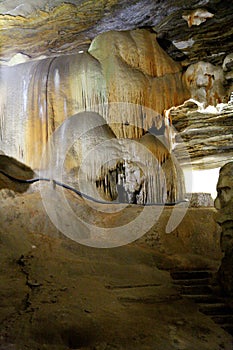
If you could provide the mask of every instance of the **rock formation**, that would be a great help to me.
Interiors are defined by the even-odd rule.
[[[72,55],[21,64],[17,66],[2,69],[3,78],[1,85],[1,122],[2,148],[10,154],[25,162],[34,168],[39,168],[43,148],[52,132],[67,118],[82,110],[90,110],[98,112],[108,123],[117,137],[130,138],[139,138],[150,128],[154,126],[158,129],[162,126],[163,119],[162,114],[164,110],[183,102],[190,95],[181,81],[181,65],[173,61],[160,47],[156,41],[156,36],[146,30],[136,30],[131,32],[110,32],[102,34],[93,41],[88,53]],[[14,115],[14,125],[13,130],[11,116]]]
[[[185,100],[190,95],[181,81],[182,71],[181,65],[170,58],[158,44],[156,40],[156,35],[146,30],[137,30],[128,32],[108,32],[100,35],[93,40],[88,52],[97,59],[101,64],[106,85],[107,91],[107,99],[108,103],[116,102],[135,104],[134,109],[131,104],[129,107],[123,105],[124,110],[119,116],[119,110],[115,111],[111,107],[106,118],[107,122],[111,125],[116,124],[112,129],[118,137],[138,138],[144,134],[143,130],[147,130],[153,126],[159,128],[161,123],[161,116],[164,110]],[[134,125],[139,129],[136,133]],[[117,124],[123,124],[122,128]],[[138,105],[143,107],[142,111]]]
[[[66,3],[56,0],[47,3],[41,0],[36,4],[29,0],[20,5],[16,0],[12,2],[6,1],[0,4],[0,36],[2,49],[0,53],[0,148],[7,154],[37,170],[41,167],[41,159],[44,147],[61,124],[70,117],[82,111],[92,111],[103,117],[115,138],[137,140],[140,144],[152,149],[161,169],[166,169],[165,176],[167,184],[168,198],[180,198],[182,184],[173,185],[167,173],[180,174],[178,162],[184,166],[191,162],[194,167],[201,168],[220,166],[232,156],[232,106],[229,102],[232,90],[232,19],[231,6],[212,0],[205,2],[193,0],[187,5],[182,2],[174,5],[172,1],[158,1],[136,0],[133,5],[124,0],[109,1],[105,3],[92,1],[77,3],[73,1]],[[99,191],[111,188],[112,197],[116,198],[116,188],[109,179],[122,169],[124,156],[118,152],[118,158],[115,165],[109,164],[109,169],[103,169],[91,179],[98,184]],[[68,173],[79,167],[86,155],[87,150],[76,139],[76,145],[68,152],[65,164]],[[146,136],[151,129],[155,129],[155,135],[164,140],[169,154],[163,164],[164,145],[157,146],[156,138]],[[147,187],[144,175],[135,178],[133,193]],[[135,161],[127,159],[126,175],[135,167]],[[222,24],[226,30],[222,36]],[[215,106],[215,112],[208,105]],[[164,11],[158,11],[162,5]],[[176,128],[172,131],[171,123]],[[141,172],[137,169],[134,174]]]
[[[224,255],[218,273],[218,280],[223,292],[229,295],[233,296],[233,161],[223,166],[220,171],[219,178],[217,186],[218,195],[215,201],[215,206],[218,211],[216,216],[216,220],[221,227],[222,231],[221,236],[221,248]]]
[[[34,177],[34,172],[27,166],[21,163],[15,159],[11,157],[9,157],[5,155],[0,154],[0,190],[3,189],[9,189],[13,191],[21,193],[26,191],[29,187],[29,184],[16,182],[8,178],[6,175],[10,175],[11,176],[19,179],[26,180],[30,179]]]
[[[95,198],[99,196],[103,199],[112,200],[123,202],[144,204],[148,203],[171,203],[184,199],[185,191],[183,173],[177,161],[170,150],[165,137],[157,137],[151,133],[147,133],[139,139],[132,140],[124,138],[118,139],[104,119],[97,112],[82,112],[66,120],[55,132],[51,139],[42,163],[42,176],[68,183],[88,195]],[[67,136],[61,143],[62,135]]]
[[[232,350],[232,339],[206,316],[198,312],[198,306],[188,301],[188,292],[184,298],[171,284],[168,272],[156,270],[156,266],[169,269],[196,270],[215,270],[221,258],[219,239],[219,228],[213,218],[215,209],[198,207],[212,204],[207,194],[194,194],[189,209],[187,202],[176,203],[173,208],[159,204],[170,204],[185,198],[183,168],[191,166],[197,169],[217,168],[232,160],[233,140],[233,2],[216,0],[133,0],[37,0],[0,0],[0,148],[6,155],[0,155],[0,244],[1,248],[0,297],[2,301],[0,316],[0,349],[26,348],[31,350],[98,349],[194,349]],[[224,255],[218,275],[223,294],[232,295],[233,275],[232,162],[222,168],[218,185],[217,220],[222,229],[221,248]],[[58,181],[47,181],[25,194],[15,194],[28,189],[28,184],[19,184],[5,176],[3,172],[18,178],[29,179],[38,171],[41,176]],[[199,300],[215,302],[210,295],[203,295],[206,286],[194,280],[189,283],[185,277],[185,290],[189,292],[197,291]],[[113,247],[128,244],[118,249],[87,249],[77,242],[96,247]],[[64,188],[60,182],[76,188],[76,194]],[[89,195],[84,198],[76,197],[77,190]],[[97,203],[90,200],[90,196],[105,203]],[[140,205],[126,205],[113,202],[120,202]]]
[[[86,51],[91,41],[101,33],[113,30],[122,31],[144,27],[151,28],[159,35],[162,44],[173,58],[180,60],[188,59],[194,62],[207,59],[209,62],[221,64],[224,57],[232,52],[232,21],[233,15],[231,2],[211,0],[206,1],[200,0],[181,1],[165,0],[156,1],[144,0],[136,0],[132,3],[127,0],[87,1],[70,0],[68,3],[61,0],[46,1],[42,0],[36,2],[32,0],[27,0],[22,3],[17,0],[5,0],[0,3],[0,28],[4,29],[0,31],[1,50],[0,55],[1,61],[6,65],[12,57],[19,53],[23,54],[25,59],[32,58],[49,57],[75,53],[81,50]]]
[[[215,107],[211,106],[204,108],[202,103],[191,99],[179,106],[171,108],[169,112],[170,117],[179,137],[176,137],[176,144],[174,152],[182,165],[187,166],[187,158],[184,150],[188,151],[191,158],[193,168],[200,169],[206,169],[219,167],[223,165],[232,158],[233,136],[233,126],[232,121],[233,109],[233,105],[230,101],[225,104],[219,104]]]
[[[223,85],[224,81],[224,76],[223,71],[221,67],[217,67],[207,62],[199,62],[189,66],[184,75],[184,79],[185,79],[191,93],[191,97],[199,102],[203,103],[204,107],[211,105],[215,106],[217,104],[223,102],[227,102],[226,97],[226,92]]]
[[[54,131],[68,118],[81,111],[93,111],[97,113],[95,118],[103,117],[103,126],[87,133],[78,140],[74,140],[75,144],[68,153],[65,164],[68,172],[80,167],[89,152],[102,142],[112,138],[138,140],[140,144],[153,149],[151,156],[140,157],[139,143],[133,148],[121,142],[115,141],[115,164],[108,164],[109,168],[101,167],[104,151],[100,149],[94,160],[88,163],[84,178],[89,181],[98,183],[98,187],[107,197],[116,198],[116,186],[123,186],[130,197],[129,202],[136,202],[135,193],[138,193],[140,203],[150,202],[173,202],[183,198],[183,178],[178,163],[171,157],[170,130],[169,122],[163,111],[181,103],[190,95],[183,82],[181,65],[170,58],[157,43],[155,34],[145,29],[131,31],[103,33],[94,39],[88,53],[64,56],[26,63],[3,69],[4,78],[0,88],[2,93],[0,107],[2,111],[1,121],[2,149],[35,169],[40,169],[43,150]],[[117,180],[109,180],[123,165],[125,173],[120,175],[127,178],[122,184]],[[165,139],[164,145],[153,136],[149,138],[143,136],[152,128]],[[60,139],[61,147],[57,146],[61,153],[66,142],[66,130]],[[158,171],[157,166],[165,169],[166,186],[161,177],[162,168]],[[134,162],[142,162],[149,170],[144,171]],[[87,114],[87,124],[90,120],[89,130],[93,127],[91,121]],[[153,164],[153,155],[157,163],[153,168],[148,164]],[[14,127],[12,130],[11,115],[14,115]],[[110,144],[108,160],[112,161]],[[134,174],[134,179],[128,174]]]

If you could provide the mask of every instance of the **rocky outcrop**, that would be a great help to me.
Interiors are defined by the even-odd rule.
[[[220,104],[215,107],[210,107],[204,108],[202,104],[194,100],[189,100],[180,106],[171,108],[169,112],[174,127],[177,133],[176,136],[176,140],[175,153],[181,164],[186,165],[191,161],[187,157],[187,151],[190,156],[193,167],[197,169],[204,169],[213,168],[221,166],[231,159],[232,159],[233,136],[233,106],[231,102],[224,104]]]
[[[29,187],[29,185],[30,184],[17,182],[12,179],[9,178],[5,175],[9,175],[11,176],[19,179],[26,180],[30,179],[34,177],[34,172],[27,166],[19,162],[15,159],[11,157],[9,157],[5,155],[0,155],[0,190],[3,189],[8,189],[17,192],[21,193],[26,191]]]
[[[182,61],[186,66],[191,63],[195,63],[199,61],[206,61],[221,66],[224,59],[228,54],[232,53],[233,49],[232,39],[233,31],[231,23],[233,14],[232,7],[232,3],[228,3],[224,1],[214,1],[210,0],[194,5],[189,1],[189,9],[185,9],[183,1],[181,7],[178,6],[176,11],[162,19],[154,28],[159,35],[161,44],[172,57]]]
[[[216,218],[217,223],[220,225],[222,231],[221,234],[221,248],[224,255],[217,275],[218,281],[224,293],[228,295],[233,296],[233,161],[224,165],[220,170],[219,178],[217,186],[218,195],[215,201],[215,206],[218,211]]]
[[[214,206],[214,202],[212,198],[210,193],[205,193],[199,192],[201,193],[186,193],[186,196],[185,196],[189,201],[189,207],[197,208],[204,207],[212,207]]]
[[[214,106],[219,103],[227,102],[226,95],[226,91],[224,87],[224,76],[222,68],[213,65],[207,62],[199,62],[189,66],[184,74],[184,78],[187,85],[190,91],[192,98],[202,103],[205,107],[209,105],[213,105]]]

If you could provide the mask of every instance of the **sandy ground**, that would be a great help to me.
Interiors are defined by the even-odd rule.
[[[54,227],[44,210],[39,192],[17,195],[8,190],[1,190],[0,195],[0,313],[0,350],[11,350],[45,350],[87,349],[94,350],[174,350],[232,350],[232,337],[225,332],[208,317],[198,312],[196,304],[182,299],[172,283],[168,270],[178,268],[185,269],[206,268],[214,270],[218,267],[221,256],[219,249],[219,232],[213,220],[214,209],[190,209],[179,227],[169,235],[163,232],[172,209],[165,209],[158,222],[141,238],[135,242],[117,248],[100,249],[85,246],[66,237]],[[68,199],[81,215],[97,225],[110,226],[117,222],[126,222],[140,211],[138,207],[132,206],[121,213],[110,214],[106,220],[106,213],[96,215],[80,200],[69,194]]]

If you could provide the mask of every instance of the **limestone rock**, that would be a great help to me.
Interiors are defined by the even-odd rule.
[[[231,39],[233,31],[231,23],[232,23],[232,3],[221,1],[218,2],[210,0],[206,8],[203,7],[203,1],[199,8],[214,15],[198,26],[196,25],[189,26],[182,16],[187,16],[190,25],[194,22],[200,23],[206,17],[201,18],[202,14],[198,14],[198,4],[194,9],[189,1],[190,7],[187,9],[179,9],[171,15],[166,17],[161,21],[156,24],[154,28],[161,39],[160,43],[162,46],[172,57],[182,61],[185,66],[200,61],[204,61],[221,66],[224,59],[228,54],[232,53],[232,39]],[[181,43],[192,43],[192,45],[187,44],[182,47]],[[176,44],[180,46],[180,50],[177,50]],[[195,20],[195,13],[197,11],[197,17]]]
[[[174,152],[182,165],[187,165],[190,160],[187,157],[187,152],[190,155],[193,168],[198,169],[205,169],[218,167],[223,165],[232,159],[233,136],[233,126],[232,122],[233,108],[231,103],[220,104],[215,107],[211,107],[203,108],[203,105],[194,100],[188,100],[183,105],[176,107],[170,109],[169,113],[174,127],[177,133],[176,140],[176,144]]]
[[[18,178],[24,180],[30,179],[34,177],[34,172],[27,166],[19,162],[15,159],[11,157],[9,157],[5,155],[0,155],[0,189],[8,189],[16,192],[20,192],[20,193],[24,192],[29,188],[29,184],[25,183],[19,183],[9,178],[5,175],[3,174],[7,174],[13,177]],[[4,198],[7,194],[8,196],[8,192],[3,192],[2,197]],[[1,172],[2,170],[3,172],[2,174]]]
[[[9,61],[11,57],[20,52],[33,58],[43,55],[48,57],[74,53],[84,49],[86,51],[92,39],[101,33],[113,30],[131,30],[140,27],[152,27],[161,37],[165,35],[167,39],[162,42],[167,47],[170,54],[177,59],[188,57],[192,61],[202,60],[208,55],[208,60],[217,62],[221,64],[224,57],[233,50],[231,37],[232,33],[232,4],[228,2],[211,0],[207,1],[198,0],[182,1],[175,3],[171,0],[154,1],[142,0],[137,0],[132,3],[126,0],[109,0],[105,2],[91,0],[87,2],[82,0],[78,1],[72,0],[66,2],[59,0],[46,1],[42,0],[37,1],[27,0],[23,2],[16,0],[5,0],[0,3],[0,27],[5,29],[0,31],[1,51],[0,56],[2,60]],[[191,47],[180,51],[170,45],[174,40],[184,42],[190,39],[191,36],[195,44]],[[189,27],[184,18],[188,18]],[[202,22],[200,26],[190,24],[198,24]]]
[[[89,53],[101,63],[102,68],[107,87],[108,103],[128,103],[129,107],[125,106],[122,114],[110,107],[110,111],[106,117],[107,122],[112,126],[113,130],[117,137],[122,137],[137,138],[143,135],[143,129],[147,130],[153,126],[157,127],[157,120],[167,106],[178,105],[179,101],[183,101],[189,94],[182,82],[181,75],[181,68],[180,64],[172,60],[161,48],[157,43],[155,34],[145,30],[137,30],[128,32],[110,32],[102,34],[95,38],[90,46]],[[135,126],[142,129],[135,132]],[[124,123],[120,129],[118,123]]]
[[[226,92],[223,85],[224,81],[223,73],[221,68],[213,65],[207,62],[199,62],[189,66],[187,70],[184,75],[184,78],[189,89],[190,89],[191,97],[196,100],[204,104],[204,106],[212,105],[216,105],[217,103],[226,102]]]
[[[216,216],[216,220],[220,226],[222,231],[221,234],[221,248],[224,254],[217,276],[220,285],[223,291],[228,295],[233,295],[233,162],[231,162],[226,164],[220,169],[219,178],[217,186],[218,195],[215,201],[215,206],[218,211]]]
[[[100,114],[108,123],[117,137],[130,138],[140,138],[149,128],[154,127],[159,130],[164,122],[163,111],[174,105],[182,103],[189,95],[183,84],[181,77],[181,65],[170,58],[160,47],[156,41],[156,36],[146,30],[137,30],[123,33],[115,32],[105,33],[95,38],[88,53],[70,55],[31,62],[11,67],[3,67],[2,72],[3,79],[0,86],[1,95],[0,100],[1,119],[2,149],[35,169],[39,169],[43,149],[51,134],[68,118],[77,113],[85,110],[94,111]],[[11,115],[14,115],[14,128],[12,128]]]
[[[197,9],[186,15],[183,15],[182,18],[187,21],[189,27],[191,27],[193,25],[199,26],[199,25],[204,22],[209,18],[211,18],[215,15],[211,13],[204,9],[200,8],[201,9]]]
[[[224,71],[229,71],[233,70],[233,53],[232,53],[228,55],[227,55],[224,60],[223,63],[223,65],[222,66]]]
[[[216,227],[213,218],[213,209],[207,208],[199,210],[189,209],[184,220],[174,233],[166,234],[165,227],[173,209],[167,207],[151,229],[154,233],[159,230],[161,237],[152,249],[138,241],[115,249],[91,249],[68,239],[59,233],[46,215],[39,194],[34,193],[29,195],[24,195],[5,202],[0,208],[1,223],[0,227],[1,247],[0,262],[1,266],[0,291],[2,307],[0,316],[1,324],[1,348],[12,350],[25,349],[36,350],[46,348],[50,350],[79,349],[93,350],[116,349],[126,350],[165,349],[204,349],[219,350],[220,348],[231,349],[232,337],[217,325],[208,317],[199,312],[196,304],[181,297],[168,272],[163,269],[213,269],[218,262],[219,255],[217,241]],[[77,207],[77,199],[67,194],[67,199],[72,199],[78,216],[83,212],[87,214],[90,221],[97,226],[104,224],[108,227],[126,222],[138,215],[138,207],[132,206],[106,216],[101,207],[93,213],[88,205],[80,201]],[[26,285],[26,274],[29,282],[35,285],[31,288]]]
[[[8,198],[15,198],[15,192],[13,190],[5,189],[1,189],[0,192],[0,201],[3,200],[4,200]]]
[[[210,193],[187,193],[185,197],[189,200],[189,207],[195,207],[193,208],[204,207],[212,207],[214,206],[214,202],[212,198]]]
[[[21,53],[18,53],[16,54],[12,57],[8,63],[9,66],[14,66],[18,64],[21,64],[27,62],[30,58],[29,56]]]

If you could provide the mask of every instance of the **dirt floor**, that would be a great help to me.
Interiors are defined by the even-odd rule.
[[[217,325],[207,316],[199,312],[196,304],[181,297],[172,282],[169,271],[175,269],[209,269],[215,271],[219,265],[221,254],[219,250],[219,231],[213,219],[214,209],[210,208],[196,209],[189,209],[182,223],[170,234],[165,234],[165,226],[172,209],[168,208],[164,210],[159,220],[151,228],[149,232],[135,242],[119,247],[103,249],[88,247],[66,237],[52,224],[44,209],[39,192],[16,195],[11,190],[1,190],[0,196],[0,350],[64,350],[69,349],[116,350],[232,350],[232,337]],[[124,223],[139,213],[139,208],[133,205],[125,211],[108,216],[104,213],[93,214],[93,209],[89,209],[85,203],[69,194],[68,199],[83,217],[88,217],[91,222],[111,226],[116,221]]]

